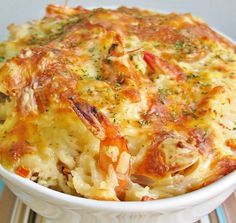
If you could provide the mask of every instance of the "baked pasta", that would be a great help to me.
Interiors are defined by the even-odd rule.
[[[122,7],[114,10],[101,8],[90,10],[80,7],[72,8],[53,5],[49,5],[46,10],[46,15],[42,20],[34,21],[19,26],[9,25],[10,36],[8,41],[0,43],[0,159],[1,165],[21,176],[32,180],[44,186],[72,195],[99,200],[128,201],[144,201],[164,198],[186,193],[207,185],[236,169],[236,50],[235,45],[211,29],[202,20],[189,14],[162,14],[136,8]]]

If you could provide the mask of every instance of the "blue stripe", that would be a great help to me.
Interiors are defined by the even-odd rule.
[[[3,191],[4,185],[3,181],[0,180],[0,196],[2,192]]]
[[[217,215],[219,222],[220,223],[228,223],[227,219],[226,218],[223,210],[221,206],[219,206],[216,210]]]

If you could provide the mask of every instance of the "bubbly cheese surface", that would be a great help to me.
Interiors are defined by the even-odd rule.
[[[174,196],[195,190],[213,182],[236,169],[236,50],[235,45],[211,29],[204,22],[190,14],[163,14],[135,8],[122,7],[114,10],[101,8],[88,10],[81,7],[71,8],[53,5],[48,5],[45,18],[19,26],[9,25],[10,36],[8,40],[0,44],[0,163],[7,169],[47,187],[73,195],[92,199],[122,201],[144,201]]]

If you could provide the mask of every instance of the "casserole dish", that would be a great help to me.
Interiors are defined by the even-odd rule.
[[[40,215],[46,218],[48,223],[84,223],[101,222],[106,223],[115,222],[129,223],[133,222],[138,223],[188,223],[197,221],[203,216],[209,213],[219,206],[236,188],[236,171],[233,172],[212,184],[201,189],[182,195],[170,198],[167,198],[160,200],[144,202],[121,202],[99,201],[76,197],[51,190],[7,171],[0,165],[0,174],[6,184],[16,196],[20,198],[23,202]]]

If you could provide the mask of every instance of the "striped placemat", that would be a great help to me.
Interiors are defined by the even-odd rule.
[[[24,204],[12,194],[8,188],[4,187],[2,182],[0,182],[0,194],[1,192],[0,201],[0,215],[1,223],[43,223],[45,222],[43,218],[37,214]],[[207,216],[204,216],[201,220],[195,223],[236,223],[236,193],[233,193],[224,203],[211,213]]]

